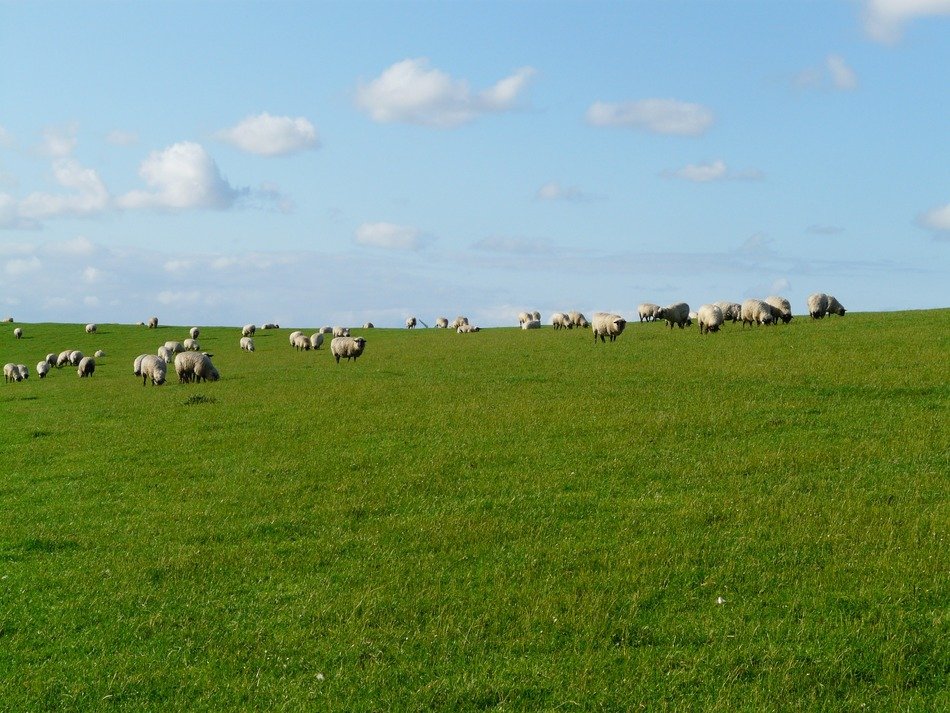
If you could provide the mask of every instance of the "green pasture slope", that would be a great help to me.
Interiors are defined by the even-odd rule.
[[[2,324],[0,361],[34,364],[48,352],[106,350],[91,380],[68,368],[18,384],[3,384],[0,393],[0,710],[81,710],[451,711],[480,710],[950,710],[950,309],[793,320],[791,325],[743,330],[732,323],[709,337],[656,324],[632,324],[616,343],[594,344],[589,331],[494,329],[467,335],[435,330],[367,330],[367,352],[356,362],[335,364],[327,349],[299,354],[288,346],[288,329],[258,332],[256,353],[240,352],[236,328],[204,328],[200,340],[223,375],[218,383],[145,387],[131,374],[133,357],[186,334],[186,328],[103,325],[88,336],[79,324],[25,324],[22,341]]]

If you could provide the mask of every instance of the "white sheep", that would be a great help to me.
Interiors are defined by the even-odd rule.
[[[141,354],[135,358],[133,365],[133,372],[135,376],[141,376],[141,366],[145,358],[151,355],[145,354]]]
[[[322,334],[332,334],[333,330],[333,328],[329,326],[322,326],[318,331]]]
[[[409,316],[405,321],[405,325],[407,329],[414,329],[417,324],[417,319],[413,316]]]
[[[21,376],[23,380],[28,380],[30,373],[28,367],[24,364],[16,364],[20,372]]]
[[[167,364],[171,363],[173,361],[175,354],[173,351],[165,346],[160,346],[157,351],[157,355]]]
[[[97,332],[97,325],[93,323],[92,323],[85,325],[85,332],[88,334],[93,334]]]
[[[671,330],[674,326],[677,326],[682,329],[691,324],[689,304],[682,302],[669,305],[665,307],[661,307],[656,313],[656,320],[664,319]]]
[[[350,331],[348,328],[340,326],[334,326],[332,330],[332,337],[350,337]]]
[[[522,311],[518,313],[517,319],[518,319],[519,326],[523,325],[525,322],[530,321],[533,317],[532,313]]]
[[[171,340],[165,342],[164,345],[165,347],[175,354],[185,351],[185,346],[180,342]]]
[[[12,363],[8,363],[4,365],[4,373],[5,383],[9,383],[11,381],[20,382],[23,378],[17,365]]]
[[[741,319],[741,304],[729,301],[720,301],[713,304],[719,307],[722,312],[724,320],[732,321],[734,323]]]
[[[659,305],[652,303],[642,303],[638,305],[638,317],[640,322],[651,322],[657,320],[657,314],[660,309]]]
[[[609,341],[613,342],[624,330],[626,322],[621,316],[613,313],[599,312],[595,312],[591,324],[595,344],[599,336],[601,342],[605,342],[605,337],[609,337]]]
[[[78,365],[77,373],[80,378],[90,377],[94,373],[96,365],[94,359],[87,356],[82,358]]]
[[[279,324],[275,323],[265,323],[262,325],[262,329],[279,329]]]
[[[242,327],[242,337],[251,337],[255,334],[256,330],[256,325],[252,324],[247,324]]]
[[[22,328],[18,327],[16,328],[15,328],[13,332],[15,339],[21,339],[23,335],[23,331]]]
[[[57,359],[57,355],[54,353],[50,353],[46,355],[46,360],[51,367],[56,366]]]
[[[184,351],[200,351],[200,346],[198,341],[194,338],[184,339],[183,346]]]
[[[363,325],[363,329],[374,329],[375,327],[373,323],[371,322],[365,322]]]
[[[296,336],[293,343],[294,348],[299,351],[309,351],[311,347],[310,339],[302,333]]]
[[[162,358],[152,355],[145,355],[140,364],[140,373],[143,378],[143,388],[150,379],[153,386],[160,386],[165,383],[167,371],[167,364]]]
[[[106,354],[102,349],[98,350],[94,353],[94,357],[98,359],[103,357],[107,355]]]
[[[69,359],[72,352],[72,350],[64,350],[57,356],[55,364],[56,368],[61,368],[70,363]]]
[[[828,295],[828,301],[826,313],[829,314],[835,314],[843,317],[846,312],[845,308],[840,303],[834,296]]]
[[[255,351],[254,342],[252,337],[246,336],[242,336],[240,340],[240,348],[243,350],[252,352]]]
[[[158,318],[153,316],[149,318],[147,325],[148,329],[157,328],[158,326]]]
[[[521,328],[524,330],[537,329],[541,329],[541,324],[540,320],[535,319],[531,319],[521,324]]]
[[[699,309],[697,313],[697,318],[700,334],[707,334],[710,332],[718,332],[724,321],[724,316],[720,307],[715,304],[704,304]]]
[[[310,341],[311,349],[315,350],[320,349],[324,341],[324,334],[317,332],[310,336]]]
[[[82,352],[77,350],[73,350],[75,351],[70,352],[68,361],[70,365],[74,366],[78,366],[80,362],[84,356]]]
[[[780,320],[786,324],[790,322],[792,318],[791,306],[788,299],[778,296],[768,296],[764,301],[772,308],[773,316],[776,321]]]
[[[302,336],[303,332],[299,330],[295,330],[289,334],[289,344],[294,347],[297,336]]]
[[[335,357],[337,364],[343,356],[349,361],[351,359],[355,360],[362,355],[367,341],[362,337],[339,336],[332,339],[330,346],[331,354]]]
[[[466,333],[474,333],[480,331],[480,327],[476,326],[466,323],[460,325],[456,328],[456,332],[461,334]]]
[[[189,331],[190,336],[193,340],[198,338],[200,333],[200,329],[197,327],[192,327]]]
[[[568,314],[569,319],[574,327],[585,329],[589,327],[590,323],[582,313],[577,311],[570,311]]]
[[[195,381],[218,381],[219,373],[212,363],[207,353],[185,352],[176,355],[174,365],[180,383],[189,383]]]
[[[447,318],[443,316],[438,316],[435,321],[435,327],[441,329],[447,329],[449,325],[449,322]]]
[[[824,317],[827,311],[828,305],[828,296],[823,293],[813,293],[807,299],[807,305],[810,316],[814,319],[820,319]]]
[[[557,312],[551,315],[551,323],[555,330],[565,329],[572,329],[574,325],[568,314]]]
[[[448,325],[449,328],[457,330],[460,326],[469,324],[469,319],[464,316],[457,316],[453,322]]]
[[[36,368],[37,375],[41,379],[45,378],[51,367],[48,361],[44,360],[37,363]]]
[[[741,316],[743,328],[747,325],[770,325],[775,323],[775,318],[771,306],[762,300],[751,298],[746,300],[742,303]]]

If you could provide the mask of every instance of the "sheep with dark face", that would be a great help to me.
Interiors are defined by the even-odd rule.
[[[752,298],[745,300],[742,304],[741,316],[743,328],[747,325],[771,325],[775,323],[775,318],[771,306],[762,300]]]
[[[788,299],[778,296],[769,296],[764,300],[772,309],[773,316],[776,322],[780,320],[787,325],[792,319],[791,305]]]
[[[332,339],[330,344],[331,352],[337,363],[343,358],[355,360],[362,355],[367,341],[361,337],[340,336]]]
[[[594,337],[594,343],[599,337],[601,342],[605,342],[606,337],[611,342],[616,341],[617,337],[623,332],[627,321],[617,314],[602,312],[596,312],[593,316],[591,326]]]
[[[19,369],[18,365],[11,363],[4,364],[4,373],[5,383],[14,382],[19,382],[23,380],[23,377]]]
[[[140,373],[143,378],[143,388],[150,379],[153,386],[160,386],[165,383],[167,371],[167,363],[161,358],[154,355],[145,355],[140,364]]]
[[[409,316],[405,321],[405,325],[407,329],[414,329],[417,325],[417,319],[413,316]]]
[[[640,323],[646,321],[646,322],[655,321],[657,318],[657,314],[660,309],[659,305],[651,303],[642,303],[638,305],[638,315]]]
[[[551,319],[551,323],[555,330],[565,329],[572,329],[574,325],[570,318],[566,313],[557,312],[552,314]]]
[[[86,356],[81,359],[78,365],[77,373],[80,378],[90,377],[95,371],[96,365],[94,359],[91,357]]]
[[[582,313],[577,311],[569,311],[568,316],[573,326],[578,328],[585,329],[589,327],[590,323]]]
[[[699,309],[697,313],[697,318],[700,334],[707,334],[710,332],[718,332],[724,321],[723,313],[719,306],[714,304],[704,304]]]
[[[671,330],[676,325],[681,329],[691,324],[690,311],[687,303],[681,302],[659,308],[656,313],[656,320],[664,319]]]

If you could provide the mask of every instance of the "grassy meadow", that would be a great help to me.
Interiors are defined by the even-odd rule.
[[[949,710],[950,691],[950,309],[930,311],[855,314],[749,330],[730,324],[713,336],[651,324],[631,324],[615,343],[593,343],[590,331],[495,329],[464,335],[442,330],[353,330],[369,340],[359,361],[335,364],[328,347],[299,354],[288,345],[288,329],[257,331],[255,354],[238,350],[239,328],[203,328],[200,340],[222,374],[218,383],[148,385],[132,375],[133,358],[187,334],[187,328],[103,324],[94,336],[71,324],[1,325],[0,362],[27,363],[32,376],[0,390],[0,710],[80,710],[704,710]],[[68,366],[38,380],[35,362],[67,348],[106,352],[89,380]]]

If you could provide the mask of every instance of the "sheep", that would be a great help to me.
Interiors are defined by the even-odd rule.
[[[449,325],[448,319],[443,316],[438,316],[435,321],[435,327],[441,329],[447,329]]]
[[[530,321],[533,317],[532,313],[521,311],[517,317],[519,326],[523,325],[525,322]]]
[[[175,341],[166,341],[164,346],[175,354],[185,351],[185,347],[181,342]]]
[[[77,350],[75,350],[69,353],[69,364],[73,366],[78,366],[80,362],[84,356],[82,352]]]
[[[541,323],[539,319],[532,319],[525,322],[521,325],[522,330],[536,329],[540,329]]]
[[[36,372],[40,379],[45,378],[51,367],[48,361],[44,360],[37,363],[36,368]]]
[[[568,316],[573,326],[584,329],[588,328],[591,325],[583,314],[577,311],[570,311]]]
[[[303,334],[303,332],[299,330],[294,330],[296,331],[291,332],[289,336],[289,343],[291,346],[295,346],[295,341],[297,337]]]
[[[145,354],[140,364],[140,374],[143,378],[143,388],[150,379],[153,386],[160,386],[165,383],[167,370],[167,365],[165,361],[157,356]]]
[[[23,331],[22,328],[16,327],[13,332],[14,336],[17,340],[21,339],[23,335]]]
[[[332,330],[332,337],[350,337],[350,329],[340,326],[334,326]]]
[[[574,325],[570,318],[567,314],[556,312],[551,315],[551,323],[555,330],[564,329],[572,329]]]
[[[457,316],[453,322],[448,325],[449,328],[457,330],[460,326],[469,324],[469,318],[462,316]]]
[[[310,336],[310,341],[311,349],[315,350],[320,349],[324,341],[324,336],[321,332],[316,332]]]
[[[375,327],[373,323],[371,322],[365,322],[363,325],[363,329],[374,329]],[[414,317],[413,320],[415,319]]]
[[[217,370],[212,363],[208,353],[186,352],[175,356],[175,369],[179,379],[179,383],[189,383],[193,381],[216,381],[220,378]]]
[[[255,324],[247,324],[242,327],[242,337],[251,337],[255,334],[256,328]]]
[[[69,357],[73,350],[64,350],[57,356],[55,364],[56,368],[61,368],[69,363]]]
[[[133,365],[133,372],[135,376],[141,376],[142,374],[141,370],[143,361],[146,357],[151,355],[145,354],[141,354],[135,358]]]
[[[713,304],[719,307],[722,312],[724,321],[728,320],[734,323],[741,319],[741,304],[728,301],[720,301]]]
[[[193,327],[189,329],[189,334],[192,339],[197,339],[200,333],[200,329],[197,327]]]
[[[409,316],[405,321],[405,325],[407,329],[414,329],[417,324],[417,319],[413,316]]]
[[[847,311],[834,296],[828,295],[828,301],[826,313],[831,314],[835,314],[843,317]]]
[[[474,333],[480,331],[480,327],[471,325],[467,323],[459,325],[456,329],[456,332],[461,334],[466,333]]]
[[[710,332],[718,332],[721,326],[724,322],[724,316],[720,307],[715,304],[704,304],[698,310],[697,317],[700,334],[707,334]]]
[[[293,345],[296,350],[301,351],[309,351],[311,347],[310,339],[303,334],[299,334],[295,337]]]
[[[28,367],[24,364],[18,364],[16,365],[20,372],[21,376],[23,380],[28,380],[30,373]]]
[[[242,336],[240,340],[240,348],[243,350],[252,352],[255,351],[254,342],[252,337],[246,336]]]
[[[595,344],[599,336],[601,342],[605,342],[605,337],[609,337],[609,341],[614,342],[619,335],[624,331],[626,321],[619,315],[611,313],[599,312],[595,312],[593,316],[593,320],[591,324]]]
[[[642,303],[638,305],[638,316],[640,322],[651,322],[657,320],[657,314],[660,309],[659,305],[651,303]]]
[[[158,318],[153,316],[149,318],[147,325],[149,329],[157,328],[158,326]]]
[[[265,323],[262,325],[262,329],[279,329],[279,324],[275,323]]]
[[[164,346],[160,346],[157,351],[157,355],[167,364],[171,363],[174,358],[175,353],[171,350]]]
[[[183,341],[183,347],[185,351],[200,351],[200,346],[198,341],[194,338],[190,338]]]
[[[807,299],[807,306],[810,316],[814,319],[820,319],[824,317],[827,311],[828,303],[828,296],[823,293],[813,293]]]
[[[675,325],[682,329],[689,324],[691,324],[689,307],[687,303],[682,302],[669,305],[658,309],[656,313],[656,320],[664,319],[671,330]]]
[[[356,360],[363,352],[367,341],[361,337],[354,338],[347,336],[340,336],[332,339],[330,346],[331,352],[338,364],[343,356],[349,361],[351,359]]]
[[[79,362],[78,366],[77,373],[80,378],[90,377],[94,373],[96,365],[94,359],[91,357],[86,356]]]
[[[541,315],[540,311],[535,310],[535,311],[531,313],[533,319],[539,321],[541,320]]]
[[[9,383],[10,381],[19,382],[22,380],[22,376],[17,365],[12,363],[8,363],[4,365],[4,373],[5,383]]]
[[[767,325],[774,324],[775,320],[771,307],[765,301],[749,298],[742,303],[741,316],[743,328],[748,324]]]
[[[198,382],[206,381],[217,382],[220,378],[220,373],[211,361],[211,355],[206,353],[202,353],[201,358],[195,367],[195,377]]]
[[[85,332],[88,334],[93,334],[97,332],[97,325],[93,323],[92,323],[85,325]]]
[[[101,349],[95,352],[94,355],[95,358],[101,358],[107,355],[106,354],[103,349],[102,351]]]
[[[777,322],[779,319],[786,324],[790,322],[792,318],[791,306],[788,299],[778,296],[769,296],[764,300],[772,309],[773,316]]]
[[[333,330],[333,328],[329,326],[322,326],[318,331],[322,334],[332,334]]]
[[[54,353],[48,353],[45,360],[51,367],[56,366],[57,359],[57,355]]]

